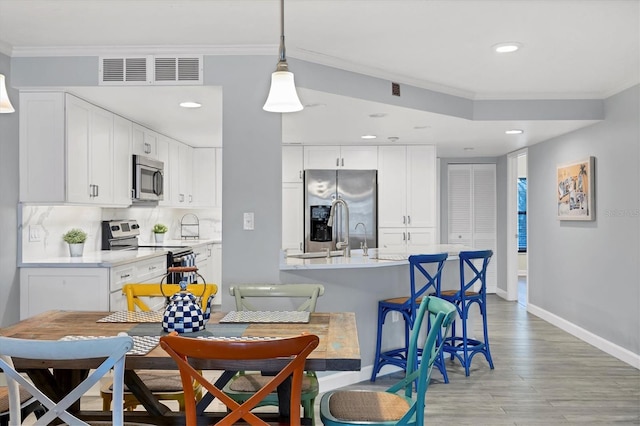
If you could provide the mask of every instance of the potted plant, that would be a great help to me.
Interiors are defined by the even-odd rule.
[[[155,236],[155,241],[158,242],[162,242],[164,239],[164,234],[168,231],[168,227],[165,225],[161,223],[156,223],[153,228],[153,232]]]
[[[63,236],[63,240],[69,244],[70,256],[75,257],[81,257],[83,254],[84,243],[85,243],[88,234],[81,229],[77,228],[73,228],[66,232]]]

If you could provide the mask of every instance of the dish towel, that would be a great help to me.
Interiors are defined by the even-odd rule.
[[[196,266],[196,262],[195,261],[196,257],[195,253],[194,253],[183,256],[182,261],[182,266]],[[190,284],[196,282],[196,273],[194,272],[185,272],[187,273],[183,273],[183,279],[185,280]]]

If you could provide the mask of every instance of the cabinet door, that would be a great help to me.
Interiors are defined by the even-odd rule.
[[[90,154],[90,178],[91,190],[90,199],[93,203],[107,205],[113,204],[114,197],[113,188],[113,114],[110,112],[91,105],[91,118],[89,154]]]
[[[374,170],[378,168],[378,146],[342,146],[340,152],[340,161],[339,168],[350,169],[370,170]]]
[[[193,148],[193,166],[191,169],[193,173],[193,196],[194,200],[192,204],[199,207],[212,207],[216,206],[216,182],[217,176],[216,163],[216,149],[212,148]]]
[[[340,159],[340,146],[304,146],[304,169],[336,169],[339,167]]]
[[[132,132],[133,154],[140,155],[147,157],[157,159],[157,143],[158,135],[151,130],[139,125],[139,124],[134,123]]]
[[[178,181],[178,191],[180,195],[180,202],[182,206],[191,206],[193,202],[192,185],[192,179],[193,149],[189,146],[179,142],[178,147],[179,147],[178,154],[179,161],[178,172],[179,176]]]
[[[406,228],[379,228],[378,243],[379,248],[385,252],[390,252],[405,253],[407,246],[407,233]]]
[[[128,120],[114,114],[113,130],[113,204],[127,206],[131,205],[132,177],[132,150],[131,139],[132,123]]]
[[[49,310],[96,311],[108,311],[110,294],[108,268],[21,268],[20,291],[20,318],[25,319]]]
[[[458,165],[448,165],[448,243],[463,244],[468,246],[472,246],[472,206],[471,165],[462,164]]]
[[[301,183],[303,182],[303,146],[282,146],[282,182]]]
[[[406,203],[407,193],[406,156],[406,148],[403,146],[379,146],[379,153],[378,182],[378,215],[379,227],[403,227],[407,225]]]
[[[436,227],[436,208],[437,204],[436,193],[436,167],[435,146],[407,146],[407,225],[414,227]]]
[[[185,199],[183,194],[181,198],[180,189],[180,181],[179,148],[179,142],[170,139],[169,144],[169,164],[165,166],[165,180],[169,181],[170,188],[171,206],[183,206]]]
[[[90,160],[89,147],[91,120],[91,105],[73,96],[66,94],[65,99],[66,104],[67,160],[67,201],[71,202],[84,203],[91,202],[91,196],[93,192],[90,180]]]
[[[304,204],[303,183],[283,183],[282,190],[282,249],[300,253],[303,249],[304,229],[304,218],[303,212]]]
[[[418,254],[426,252],[436,243],[436,228],[417,228],[407,227],[407,252],[411,254]]]

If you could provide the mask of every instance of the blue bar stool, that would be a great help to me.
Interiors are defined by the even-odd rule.
[[[410,273],[410,296],[392,298],[379,301],[378,306],[378,317],[376,351],[372,375],[370,380],[374,382],[381,368],[386,364],[398,366],[406,371],[407,367],[408,350],[410,341],[410,335],[422,297],[431,294],[438,296],[440,292],[441,273],[448,255],[447,253],[425,255],[413,255],[409,257]],[[382,351],[382,337],[383,327],[387,314],[394,311],[401,313],[404,319],[405,343],[404,347]],[[435,363],[443,375],[446,384],[448,380],[441,353]],[[423,284],[416,286],[416,275]],[[416,363],[415,368],[417,368],[418,357],[415,357]],[[416,270],[420,272],[420,275],[416,274]]]
[[[493,254],[492,250],[482,251],[463,251],[459,253],[460,275],[460,290],[444,290],[440,292],[440,297],[452,303],[456,306],[462,325],[462,334],[458,335],[455,322],[451,328],[451,336],[444,339],[443,351],[451,355],[451,360],[456,357],[465,368],[465,375],[469,377],[469,371],[472,359],[477,353],[483,353],[492,370],[494,367],[490,351],[487,326],[486,307],[486,277],[487,267]],[[483,328],[483,340],[473,339],[469,337],[467,321],[470,310],[475,303],[478,307],[482,318]],[[473,260],[481,260],[482,264],[480,268],[476,267]],[[474,284],[481,284],[478,291],[473,290]]]

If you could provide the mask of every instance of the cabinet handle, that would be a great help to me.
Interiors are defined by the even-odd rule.
[[[300,170],[299,173],[299,179],[302,179],[302,170]]]
[[[407,224],[411,224],[411,219],[409,214],[407,217]]]
[[[403,220],[403,224],[406,224],[406,216],[403,215],[403,219],[401,220]]]
[[[126,275],[121,275],[120,278],[123,279],[127,278],[131,276],[130,274],[124,274]]]
[[[302,251],[303,249],[303,244],[301,241],[299,244],[299,250]]]
[[[184,202],[184,194],[179,194],[179,202]]]
[[[344,158],[342,158],[341,161],[341,166],[345,167],[344,166]]]
[[[190,193],[189,198],[189,203],[192,203],[193,199],[193,197]]]
[[[95,185],[95,197],[98,197],[99,195],[99,185]]]
[[[337,158],[336,159],[336,165],[338,168],[339,164],[339,160],[341,159]]]
[[[151,266],[147,269],[150,271],[152,271],[156,269],[156,266]]]
[[[406,241],[406,232],[403,232],[403,241]]]
[[[410,232],[407,232],[408,236],[407,240],[409,241],[411,239],[411,235]]]

